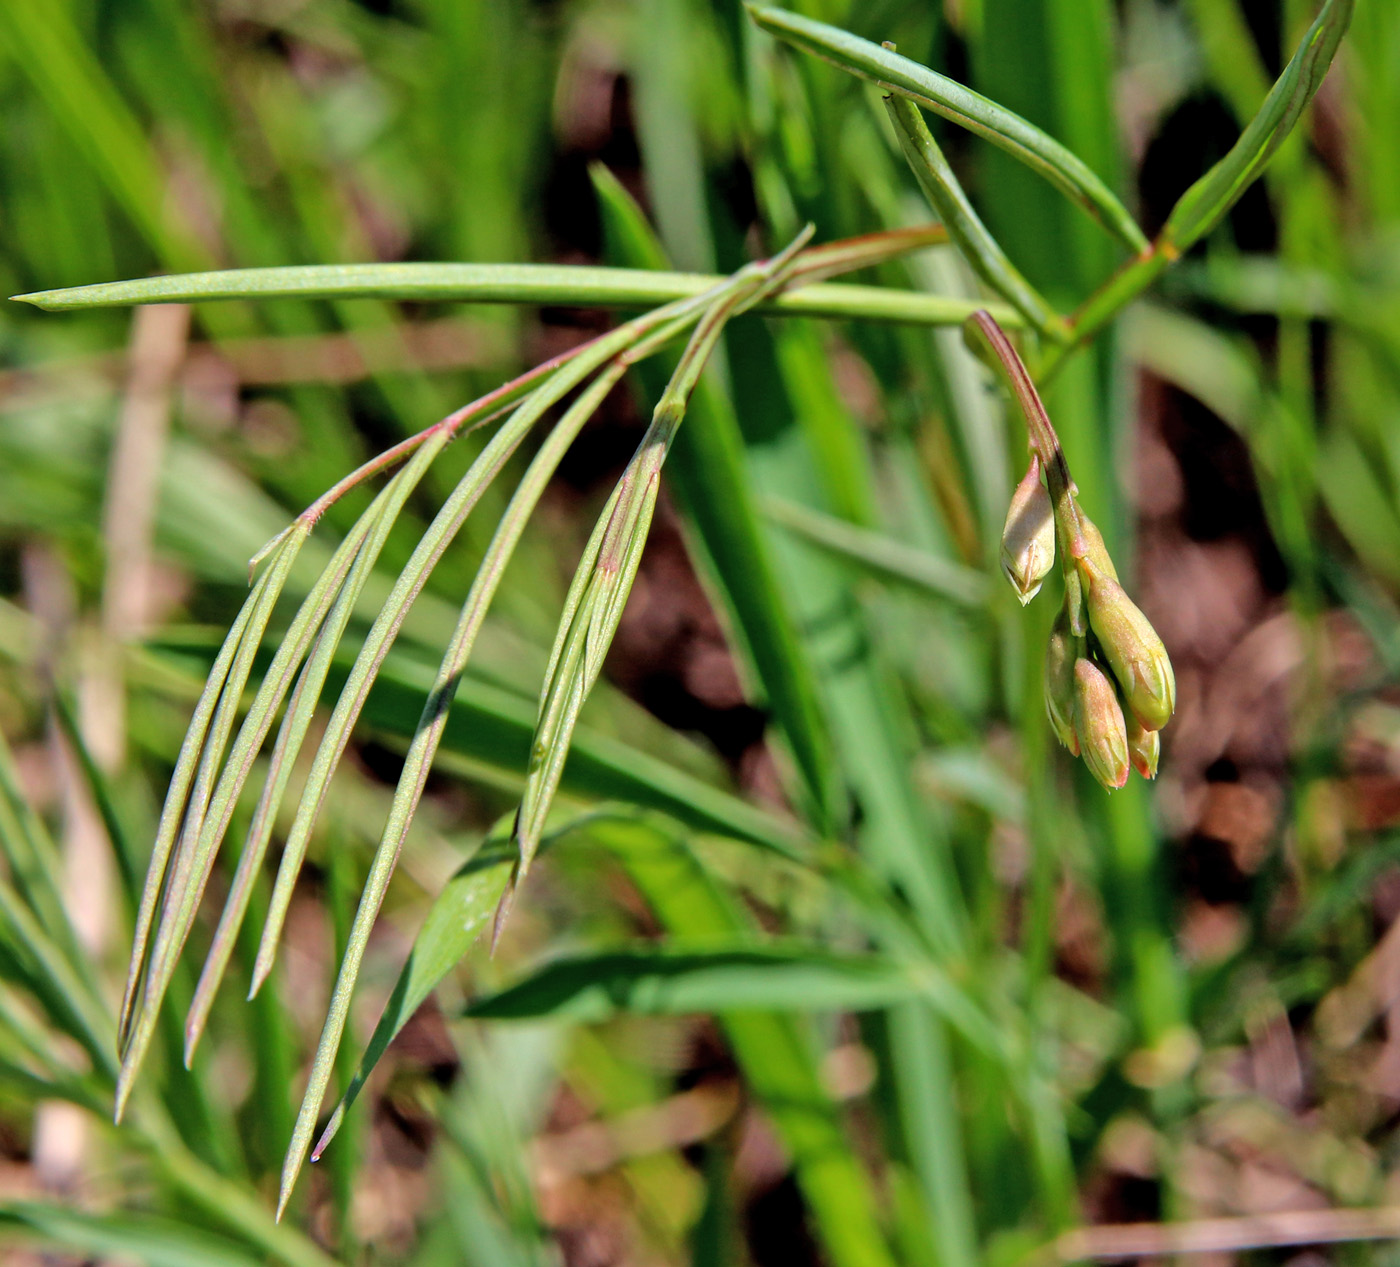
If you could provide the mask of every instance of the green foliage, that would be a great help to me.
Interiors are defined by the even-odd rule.
[[[1321,617],[1343,607],[1388,651],[1393,684],[1400,452],[1393,415],[1400,324],[1373,276],[1400,215],[1382,160],[1365,163],[1349,210],[1301,134],[1353,5],[1326,0],[1271,90],[1234,0],[1197,6],[1207,69],[1242,125],[1238,141],[1178,198],[1154,241],[1118,192],[1111,6],[1035,1],[821,10],[319,1],[285,13],[167,1],[0,7],[0,270],[27,305],[0,324],[7,357],[41,385],[0,408],[0,566],[36,611],[0,606],[0,1117],[23,1128],[54,1100],[76,1105],[104,1199],[0,1200],[0,1236],[144,1262],[557,1262],[545,1145],[561,1087],[610,1139],[628,1236],[650,1260],[742,1262],[745,1131],[769,1126],[822,1260],[841,1267],[1075,1257],[1083,1194],[1100,1164],[1134,1129],[1150,1136],[1165,1218],[1191,1213],[1181,1160],[1207,1134],[1227,1058],[1260,1016],[1313,1006],[1363,959],[1348,895],[1374,881],[1349,842],[1334,875],[1318,807],[1340,766],[1347,703],[1320,685]],[[1080,590],[1113,568],[1074,499],[1103,508],[1104,537],[1128,559],[1113,479],[1130,412],[1118,389],[1126,364],[1143,367],[1205,402],[1246,440],[1308,650],[1289,837],[1240,947],[1213,966],[1189,963],[1174,943],[1165,828],[1139,788],[1107,800],[1048,745],[1041,686],[1045,635],[1114,641]],[[677,516],[746,700],[763,714],[762,778],[647,715],[607,680],[654,523]],[[621,73],[633,88],[643,197],[600,166],[589,193],[606,265],[522,262],[555,254],[542,226],[551,148]],[[1067,622],[1057,633],[994,583],[996,535],[1027,429],[1059,521]],[[1399,17],[1362,5],[1348,80],[1360,153],[1392,154]],[[369,1097],[437,1123],[429,1196],[375,1224],[386,1164],[367,1143]],[[555,495],[569,459],[632,399],[652,421],[610,495]],[[110,309],[187,302],[200,345],[152,386]],[[688,1137],[674,1063],[637,1052],[725,1049],[726,1114]],[[1072,889],[1100,923],[1106,966],[1094,988],[1056,972],[1058,893]],[[436,992],[460,1064],[449,1090],[414,1074],[392,1050]],[[102,474],[145,405],[174,413],[144,502]],[[81,822],[119,881],[108,887],[116,931],[95,946],[71,912]],[[1268,259],[1241,260],[1227,241],[1231,209],[1261,174],[1281,229]],[[1100,781],[1157,768],[1118,705]],[[1317,1168],[1330,1203],[1383,1199],[1383,1166]],[[456,363],[429,376],[423,305],[449,312]],[[120,587],[146,584],[161,569],[181,579],[124,625]],[[1230,313],[1278,318],[1277,363],[1267,365]],[[971,54],[975,91],[924,62],[958,38]],[[144,524],[145,583],[123,571],[123,516]],[[1339,370],[1315,381],[1310,325],[1330,332]],[[519,338],[550,326],[516,309],[571,310],[567,339]],[[232,380],[224,395],[188,376],[200,355]],[[1161,5],[1120,5],[1125,23],[1160,18]],[[133,951],[119,1003],[112,950]],[[1329,244],[1343,222],[1364,225],[1347,250]]]

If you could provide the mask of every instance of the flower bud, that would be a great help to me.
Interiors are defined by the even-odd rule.
[[[1080,510],[1079,515],[1079,525],[1087,547],[1086,556],[1098,569],[1114,581],[1118,581],[1118,575],[1098,527]]]
[[[1130,712],[1126,719],[1126,724],[1130,759],[1133,766],[1144,779],[1155,779],[1160,755],[1160,735],[1158,731],[1145,729]]]
[[[1163,643],[1143,613],[1128,597],[1122,587],[1086,556],[1076,560],[1084,584],[1090,625],[1120,687],[1129,708],[1146,730],[1158,730],[1168,722],[1175,708],[1175,677]]]
[[[1055,527],[1049,494],[1040,481],[1040,463],[1033,456],[1028,471],[1015,490],[1007,514],[1001,542],[1001,566],[1023,606],[1031,600],[1054,565],[1055,553]]]
[[[1070,630],[1067,612],[1062,607],[1050,634],[1046,651],[1043,688],[1046,712],[1053,730],[1060,742],[1074,755],[1079,755],[1079,744],[1073,724],[1074,678],[1074,663],[1079,653],[1079,643]]]
[[[1110,790],[1123,787],[1129,775],[1128,743],[1124,718],[1113,681],[1095,664],[1082,656],[1074,664],[1074,723],[1084,761],[1097,781]]]

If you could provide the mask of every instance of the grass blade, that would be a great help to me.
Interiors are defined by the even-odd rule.
[[[870,574],[909,587],[925,595],[970,607],[982,607],[989,598],[986,577],[980,572],[806,506],[773,497],[763,503],[763,511],[769,519],[824,550]]]
[[[1293,129],[1324,77],[1353,15],[1353,0],[1327,0],[1295,53],[1256,114],[1227,155],[1190,187],[1173,208],[1160,237],[1159,248],[1171,255],[1181,254],[1211,230],[1258,176]]]
[[[148,943],[156,912],[165,884],[168,867],[200,756],[217,705],[255,609],[261,601],[268,575],[266,569],[254,586],[222,644],[197,703],[178,756],[161,815],[136,918],[130,964],[118,1021],[118,1041],[125,1047],[138,993],[146,970]]]
[[[781,284],[790,263],[811,232],[810,225],[791,247],[769,261],[739,271],[728,292],[717,297],[698,324],[637,451],[597,523],[571,585],[542,689],[538,724],[517,821],[521,879],[527,873],[563,770],[578,715],[600,671],[633,583],[647,537],[659,487],[660,470],[682,420],[688,399],[729,318],[760,300],[765,290]],[[500,909],[499,921],[507,915],[513,886]]]
[[[671,466],[671,481],[710,561],[717,589],[725,600],[731,624],[739,635],[739,652],[748,654],[755,677],[792,754],[794,768],[806,786],[798,790],[814,808],[818,822],[831,823],[840,818],[841,789],[833,761],[827,721],[822,712],[818,684],[803,651],[794,614],[782,598],[775,567],[751,493],[743,437],[735,415],[714,382],[702,377],[690,399],[687,424],[676,437],[676,459]],[[631,266],[665,268],[666,255],[640,207],[611,175],[597,168],[593,173],[609,256]],[[662,356],[657,365],[643,366],[638,378],[650,399],[659,400],[679,357]],[[833,248],[818,247],[803,253],[804,264]]]
[[[894,1260],[881,1229],[877,1203],[870,1179],[851,1146],[831,1097],[822,1084],[812,1035],[793,1016],[769,1012],[721,1012],[720,1021],[748,1083],[765,1106],[792,1161],[797,1182],[810,1209],[813,1222],[833,1267],[893,1267]],[[751,919],[728,893],[720,888],[681,838],[652,821],[599,820],[589,827],[589,836],[616,856],[677,947],[703,948],[751,933]]]
[[[132,1011],[130,1032],[122,1046],[122,1067],[117,1081],[115,1115],[119,1121],[135,1078],[155,1030],[161,1002],[168,987],[188,929],[196,896],[193,878],[197,863],[198,838],[223,755],[252,665],[283,584],[310,530],[299,523],[283,536],[257,586],[247,625],[232,661],[200,753],[198,772],[194,780],[174,856],[174,870],[167,875],[162,902],[162,916],[151,947],[140,1006]]]
[[[893,51],[835,27],[783,9],[750,8],[752,19],[770,34],[934,112],[990,141],[1049,180],[1055,187],[1088,212],[1135,254],[1150,247],[1140,228],[1112,191],[1078,156],[1025,119],[959,83]]]
[[[917,106],[905,98],[892,96],[884,101],[903,151],[920,186],[948,230],[950,237],[983,281],[1006,300],[1038,331],[1060,342],[1069,335],[1064,322],[1036,289],[1020,274],[973,209]]]
[[[111,1258],[133,1260],[154,1267],[185,1267],[193,1261],[211,1267],[255,1267],[265,1259],[231,1241],[191,1227],[185,1222],[119,1212],[90,1213],[54,1203],[27,1201],[0,1202],[0,1226],[105,1260]]]
[[[501,521],[477,573],[410,746],[380,842],[376,850],[349,935],[283,1169],[279,1209],[285,1206],[308,1148],[340,1045],[363,955],[424,788],[459,681],[500,580],[525,527],[553,473],[582,428],[628,368],[626,358],[619,358],[582,391],[536,454]]]
[[[295,881],[332,775],[375,678],[407,612],[437,562],[484,491],[543,413],[605,362],[638,339],[638,323],[634,322],[602,337],[557,370],[513,412],[476,459],[422,537],[365,640],[322,738],[284,851],[253,975],[252,994],[258,989],[271,967]]]
[[[310,1158],[316,1162],[325,1150],[368,1077],[396,1035],[437,985],[489,928],[516,862],[512,816],[501,820],[466,863],[454,874],[432,905],[352,1079],[344,1091]],[[540,841],[542,850],[583,822],[597,816],[597,810],[562,821],[555,820],[553,830]]]
[[[76,965],[84,963],[86,959],[64,904],[61,885],[62,863],[49,832],[21,790],[12,750],[0,734],[0,852],[5,858],[12,884],[43,925],[59,940],[70,963]]]
[[[0,949],[17,964],[21,975],[55,1023],[75,1037],[92,1058],[95,1067],[110,1075],[116,1074],[110,1021],[102,1000],[96,995],[94,979],[73,966],[11,886],[0,879]]]
[[[514,985],[469,1003],[464,1016],[496,1020],[546,1018],[581,1024],[599,1023],[622,1013],[637,1015],[679,1015],[758,1010],[795,1011],[856,1011],[877,1009],[918,996],[920,987],[914,971],[877,955],[839,955],[818,946],[769,944],[749,941],[702,949],[665,946],[601,951],[564,958],[545,965]]]
[[[314,636],[315,646],[301,673],[275,743],[263,791],[187,1017],[184,1059],[188,1067],[231,955],[295,760],[315,709],[332,657],[394,520],[426,467],[404,468],[384,488],[337,549],[285,635],[237,741],[214,798],[219,809],[208,844],[200,837],[206,854],[198,887],[202,890],[233,807],[289,684]]]
[[[33,293],[12,298],[52,311],[139,304],[255,298],[364,298],[596,307],[644,308],[703,295],[728,279],[723,276],[560,265],[422,264],[308,265],[171,275]],[[765,298],[763,309],[777,315],[883,320],[929,325],[958,325],[975,306],[963,300],[875,286],[840,283],[815,283]],[[997,314],[1004,324],[1020,325],[1020,317]]]

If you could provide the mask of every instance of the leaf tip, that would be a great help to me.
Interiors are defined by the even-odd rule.
[[[318,1163],[337,1132],[343,1119],[346,1106],[343,1098],[335,1109],[310,1154],[309,1159],[312,1164]]]
[[[113,1114],[113,1123],[118,1126],[122,1122],[133,1086],[135,1070],[129,1063],[124,1063],[119,1073],[115,1090]]]
[[[193,1059],[203,1031],[203,1023],[202,1018],[191,1016],[187,1023],[184,1036],[183,1057],[184,1066],[187,1070],[192,1067]]]
[[[289,1204],[301,1166],[301,1154],[295,1143],[285,1159],[280,1178],[278,1199],[274,1217],[276,1222],[280,1222]]]
[[[505,886],[497,906],[493,921],[490,948],[490,953],[493,958],[512,909],[519,880],[522,873],[521,864],[517,862]]]
[[[259,954],[252,975],[246,1000],[250,1002],[254,1000],[269,975],[271,967],[270,957]]]

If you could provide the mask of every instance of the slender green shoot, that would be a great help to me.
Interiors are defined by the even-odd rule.
[[[541,693],[540,711],[516,827],[520,853],[519,880],[528,872],[562,773],[577,717],[602,668],[639,566],[658,492],[660,472],[694,387],[728,320],[752,306],[783,281],[793,259],[812,231],[810,226],[785,252],[736,274],[731,290],[717,298],[697,327],[654,412],[650,427],[597,523],[572,583]],[[513,883],[503,898],[497,925],[498,935],[514,895]]]
[[[196,895],[193,881],[200,830],[226,746],[257,651],[288,573],[309,531],[300,526],[277,547],[250,600],[252,605],[247,625],[229,669],[203,745],[175,851],[173,872],[167,875],[162,917],[144,969],[133,959],[130,978],[144,977],[144,991],[140,1008],[134,1012],[122,1051],[122,1065],[116,1088],[115,1117],[119,1121],[137,1073],[155,1029],[159,1005],[170,982],[191,921]]]
[[[938,114],[984,138],[1032,168],[1101,223],[1134,254],[1148,250],[1147,239],[1122,203],[1083,160],[1024,118],[968,88],[896,52],[892,47],[878,45],[835,27],[784,9],[751,7],[748,12],[757,25],[774,36]]]
[[[1033,328],[1052,341],[1064,341],[1070,333],[1063,320],[1011,262],[1004,251],[976,213],[916,105],[905,97],[888,97],[885,103],[903,152],[927,198],[947,228],[950,237],[982,280],[1012,305]]]

